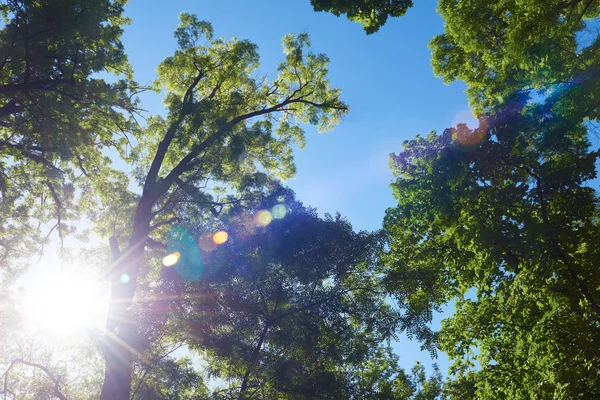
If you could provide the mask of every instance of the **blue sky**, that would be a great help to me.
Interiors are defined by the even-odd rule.
[[[155,76],[155,69],[161,60],[172,54],[176,46],[173,34],[181,11],[198,14],[199,18],[211,22],[217,36],[249,39],[259,46],[262,72],[272,73],[282,58],[281,39],[286,33],[310,33],[313,50],[327,54],[331,60],[330,77],[333,85],[342,89],[343,99],[351,107],[348,116],[333,132],[320,135],[314,130],[308,130],[306,148],[296,151],[297,177],[287,183],[305,204],[316,207],[320,214],[339,212],[350,220],[356,229],[374,230],[380,227],[386,209],[395,204],[389,185],[391,178],[387,165],[389,153],[401,151],[403,141],[432,130],[442,130],[459,122],[474,122],[468,108],[463,84],[458,83],[447,86],[433,76],[427,43],[436,34],[442,31],[443,21],[436,13],[436,0],[420,0],[404,17],[390,20],[378,33],[367,36],[359,24],[325,13],[314,13],[308,0],[270,1],[225,0],[221,1],[189,0],[156,1],[152,0],[131,0],[125,12],[134,20],[125,32],[124,44],[139,83],[149,83]],[[410,368],[416,359],[430,365],[429,353],[419,351],[419,344],[403,339],[395,347],[404,368]],[[142,106],[152,114],[164,113],[159,96],[145,95]],[[437,361],[444,373],[449,365],[443,354]]]

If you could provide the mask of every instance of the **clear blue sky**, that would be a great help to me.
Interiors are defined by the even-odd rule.
[[[280,1],[272,0],[225,0],[219,1],[197,0],[131,0],[126,13],[134,22],[125,30],[124,43],[139,82],[148,84],[155,76],[155,68],[161,60],[172,54],[175,48],[174,32],[180,11],[193,13],[212,23],[217,36],[249,39],[259,46],[263,71],[271,73],[282,59],[281,38],[288,33],[308,32],[311,36],[313,51],[327,54],[331,58],[330,77],[333,84],[342,89],[343,99],[350,107],[350,112],[344,122],[332,132],[322,135],[309,129],[305,149],[296,151],[297,177],[287,183],[305,204],[315,207],[321,214],[339,212],[350,220],[356,229],[374,230],[380,227],[386,208],[395,205],[390,188],[390,173],[387,166],[389,153],[401,151],[403,141],[435,129],[440,131],[459,122],[472,122],[462,84],[445,85],[433,76],[427,43],[436,34],[442,31],[443,21],[435,12],[437,0],[419,0],[405,17],[390,20],[378,33],[367,36],[360,25],[330,14],[313,12],[309,0]],[[406,369],[418,359],[428,365],[432,363],[427,352],[419,352],[419,344],[403,339],[394,347]],[[146,95],[142,106],[152,113],[163,113],[159,98]],[[448,364],[443,354],[437,361],[445,374]]]

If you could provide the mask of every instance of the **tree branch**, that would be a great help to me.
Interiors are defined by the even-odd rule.
[[[175,134],[181,123],[185,117],[189,112],[188,105],[193,101],[193,91],[200,81],[205,75],[201,70],[192,83],[187,89],[182,102],[182,106],[177,118],[169,127],[162,141],[160,142],[153,160],[144,185],[143,193],[146,193],[155,186],[159,172],[169,147],[175,136]]]
[[[150,363],[145,363],[144,372],[140,378],[136,387],[132,394],[131,393],[130,399],[133,400],[144,381],[148,373],[154,368],[154,364],[159,362],[164,359],[177,350],[183,346],[183,344],[179,344],[164,354],[154,358]]]
[[[51,147],[44,147],[37,145],[28,145],[20,143],[11,143],[7,141],[0,141],[0,148],[3,147],[9,147],[21,150],[33,151],[46,152],[54,152],[58,150],[58,149]]]
[[[24,110],[24,106],[20,104],[17,104],[16,100],[13,99],[0,108],[0,117],[3,117],[11,115],[20,113]],[[11,125],[6,122],[2,122],[2,126],[8,127]]]
[[[201,143],[193,147],[190,151],[156,187],[156,194],[157,198],[163,195],[180,176],[191,169],[195,166],[195,158],[202,152],[215,142],[221,138],[239,123],[255,117],[271,113],[279,110],[292,103],[302,103],[311,105],[315,107],[324,108],[331,108],[345,111],[347,107],[324,103],[316,103],[302,99],[292,99],[293,94],[281,102],[271,107],[265,108],[244,114],[234,118],[225,124],[218,130],[210,135]]]
[[[56,205],[57,211],[57,226],[59,235],[61,242],[61,250],[63,247],[64,242],[63,244],[62,226],[61,222],[62,212],[62,204],[57,194],[53,185],[50,181],[45,181],[46,185],[48,186],[50,190]]]
[[[60,400],[69,400],[60,391],[60,385],[58,380],[52,372],[47,368],[40,364],[34,363],[21,359],[14,359],[8,368],[3,375],[4,379],[4,399],[6,400],[7,390],[7,383],[8,375],[12,368],[18,363],[36,368],[41,370],[46,373],[46,374],[54,384],[54,390],[53,394]]]
[[[118,241],[116,236],[111,236],[109,239],[109,244],[113,263],[117,261],[121,256],[121,252],[119,246]]]
[[[331,295],[320,300],[306,305],[305,306],[289,310],[280,314],[273,318],[273,322],[274,322],[288,316],[301,312],[306,311],[312,308],[322,304],[333,299],[344,295],[357,290],[367,290],[370,288],[364,287],[357,287],[353,288],[349,288]]]
[[[569,274],[576,284],[583,295],[590,304],[597,316],[600,316],[600,306],[587,286],[574,269],[567,257],[560,246],[554,234],[554,228],[547,210],[545,197],[543,193],[542,182],[541,177],[535,173],[528,167],[511,163],[503,156],[503,160],[509,165],[523,170],[536,181],[536,193],[540,202],[540,209],[543,221],[546,226],[545,233],[553,250],[566,268]]]
[[[31,160],[44,165],[44,166],[61,174],[65,172],[57,167],[49,160],[42,156],[31,152],[32,151],[47,151],[43,147],[32,145],[31,146],[20,144],[15,144],[5,141],[0,141],[0,148],[5,147],[13,148],[19,150],[21,155]],[[49,147],[49,151],[53,151],[53,149]]]
[[[267,320],[263,329],[259,337],[257,345],[254,350],[244,375],[240,389],[238,400],[245,399],[245,392],[248,387],[248,382],[250,374],[255,364],[258,360],[261,348],[263,344],[267,334],[270,326],[268,320]]]
[[[158,241],[150,237],[148,237],[146,241],[146,246],[153,248],[162,250],[166,250],[167,249],[167,245],[164,243]]]
[[[168,225],[179,221],[179,218],[177,217],[173,217],[166,220],[160,221],[154,224],[149,227],[149,233],[158,228],[161,226]]]

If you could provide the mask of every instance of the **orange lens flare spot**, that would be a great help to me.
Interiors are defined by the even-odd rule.
[[[269,211],[265,210],[261,210],[256,213],[254,217],[254,221],[256,225],[260,227],[264,227],[268,225],[272,222],[273,218],[272,214]]]
[[[462,135],[457,135],[457,139],[461,144],[466,145],[474,145],[478,143],[478,142],[482,140],[484,135],[477,131],[472,131],[474,132]]]
[[[172,253],[163,258],[163,265],[167,267],[168,267],[172,266],[176,264],[180,258],[181,254],[179,252],[175,252],[173,253]]]
[[[218,245],[224,244],[228,239],[228,233],[224,231],[219,231],[215,233],[212,238],[213,242]]]
[[[484,119],[480,120],[480,124],[479,128],[471,130],[464,124],[459,124],[453,133],[454,139],[460,143],[464,145],[471,146],[476,144],[482,140],[485,137],[487,129],[487,121]]]

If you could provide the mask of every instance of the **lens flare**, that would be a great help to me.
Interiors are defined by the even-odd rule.
[[[228,233],[225,231],[219,231],[215,233],[212,238],[213,242],[218,245],[223,244],[228,240]]]
[[[272,214],[269,211],[265,210],[260,210],[255,214],[254,219],[255,224],[260,227],[264,227],[268,225],[272,222],[273,218]]]
[[[454,135],[455,140],[464,145],[473,145],[479,142],[482,138],[480,131],[476,130],[461,129],[460,128],[455,130]]]
[[[170,267],[174,265],[179,261],[181,255],[179,252],[175,252],[170,254],[163,258],[163,265],[167,267]]]
[[[274,219],[283,219],[287,213],[287,209],[285,205],[281,204],[277,204],[279,205],[276,205],[272,208],[271,213]]]
[[[201,250],[198,243],[199,239],[191,234],[188,230],[180,226],[175,226],[170,229],[167,238],[167,251],[172,253],[163,260],[165,265],[173,265],[175,272],[188,281],[196,281],[202,276],[203,268],[203,264]]]
[[[475,129],[478,125],[478,119],[473,115],[473,111],[469,109],[461,111],[455,115],[451,122],[450,126],[456,126],[459,124],[464,124],[471,129]]]
[[[482,140],[486,135],[489,126],[488,121],[484,118],[479,118],[479,127],[474,129],[470,129],[466,124],[458,124],[456,128],[454,129],[453,136],[455,140],[464,145],[471,146],[476,144]]]
[[[207,233],[202,234],[198,240],[198,244],[201,249],[206,252],[210,252],[215,250],[217,246],[213,240],[213,235],[209,232],[205,232]]]
[[[127,273],[123,273],[122,275],[121,273],[120,279],[122,283],[126,284],[130,282],[130,277]]]

